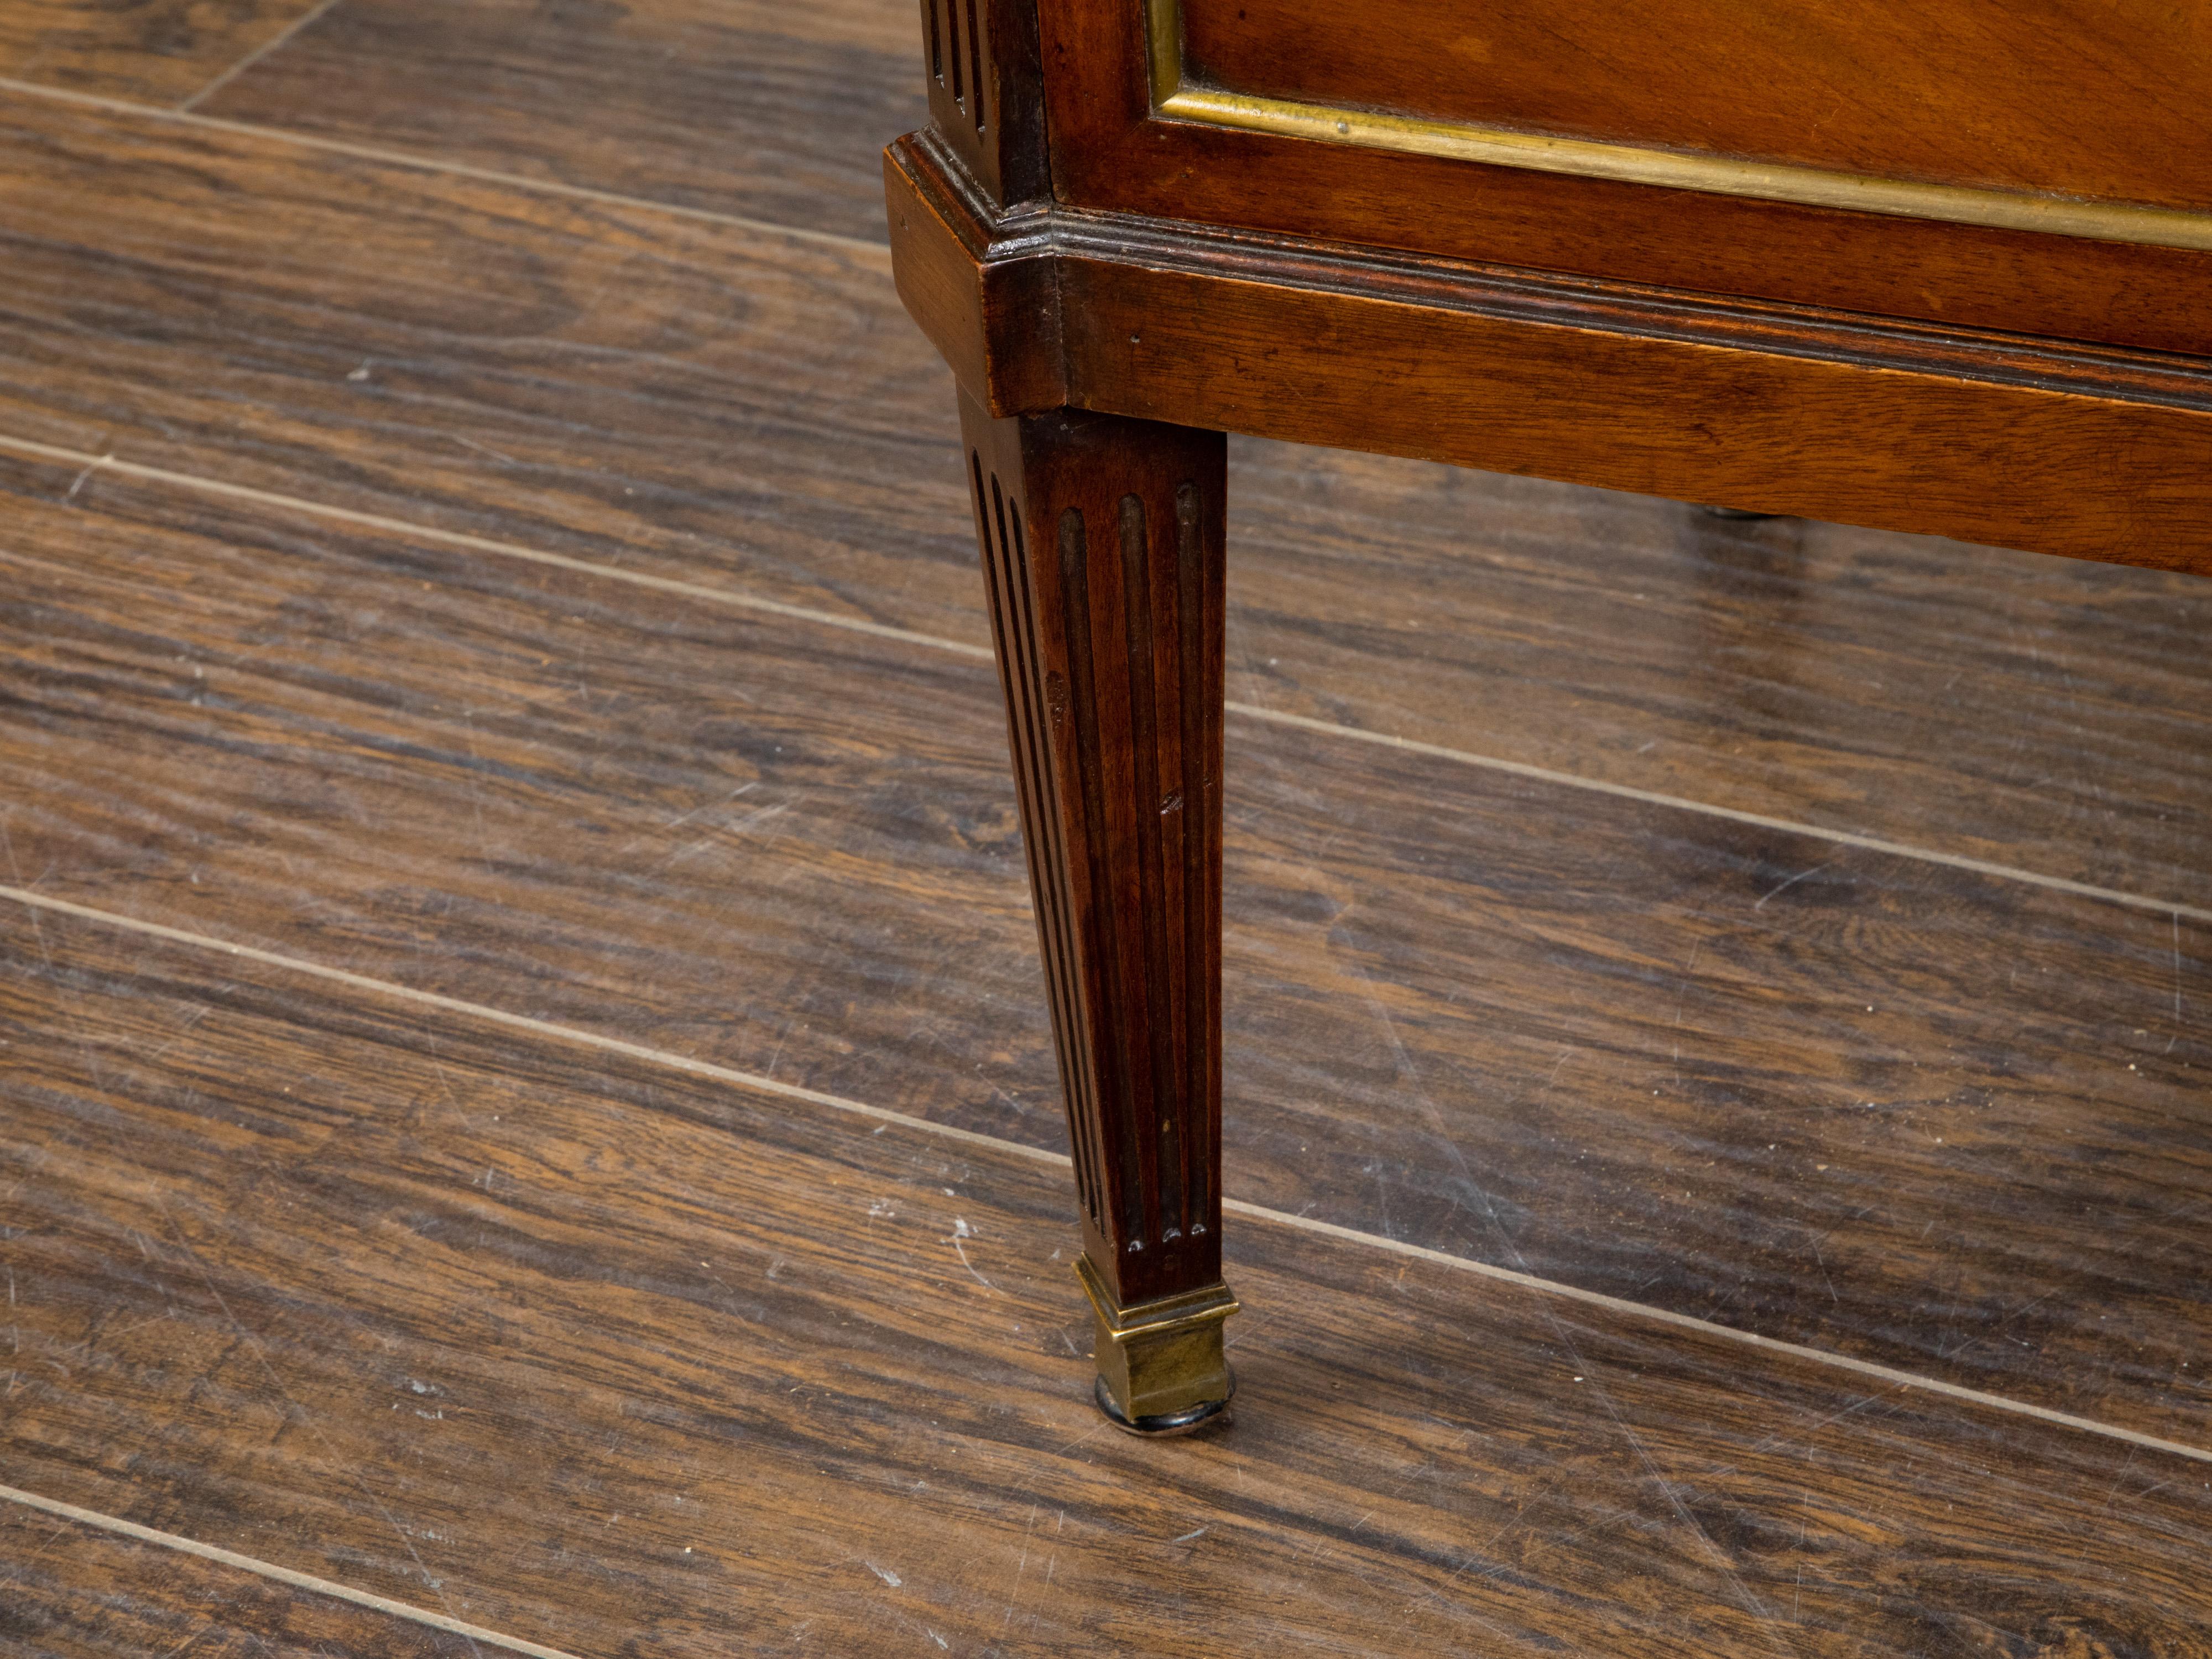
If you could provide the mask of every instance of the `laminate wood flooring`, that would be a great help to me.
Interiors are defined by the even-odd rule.
[[[328,1659],[416,1659],[471,1653],[473,1638],[216,1560],[31,1506],[0,1491],[0,1650],[64,1659],[94,1659],[94,1656],[193,1654],[202,1659],[241,1659],[272,1652],[312,1654]]]
[[[2212,1465],[1857,1378],[1490,1280],[1266,1224],[1237,1231],[1229,1266],[1259,1309],[1237,1334],[1240,1416],[1229,1431],[1164,1449],[1117,1437],[1090,1407],[1066,1280],[1065,1169],[929,1130],[824,1112],[243,962],[210,975],[205,954],[50,914],[36,942],[17,912],[0,1015],[19,1066],[9,1146],[20,1352],[9,1421],[10,1465],[48,1495],[572,1652],[1342,1652],[2205,1653]]]
[[[0,23],[0,1252],[10,1296],[0,1419],[0,1651],[1669,1652],[2192,1654],[2208,1651],[2207,1004],[2212,1004],[2212,590],[2186,579],[1786,520],[1746,525],[1605,492],[1238,441],[1232,447],[1227,1102],[1238,1420],[1177,1447],[1123,1443],[1091,1410],[1059,1113],[946,377],[890,292],[874,151],[921,115],[909,6],[383,1],[108,8],[40,0]]]
[[[882,240],[885,235],[879,154],[889,138],[927,124],[919,15],[915,6],[858,0],[796,6],[763,0],[633,0],[547,5],[538,0],[475,0],[465,5],[392,0],[345,0],[202,106],[208,114],[467,161],[471,164],[812,230]],[[542,131],[550,117],[568,128],[568,140],[549,144]]]
[[[0,433],[307,498],[319,504],[503,540],[988,645],[957,473],[931,477],[940,452],[904,417],[945,387],[943,369],[889,296],[884,253],[526,191],[171,121],[17,96],[0,99],[0,138],[25,159],[0,177],[9,289],[0,299]]]
[[[2206,1445],[2208,1115],[2212,1050],[2191,1011],[2212,1000],[2212,927],[2066,895],[1267,725],[1236,723],[1228,792],[1225,1131],[1231,1196]],[[1065,1146],[991,666],[928,648],[684,598],[118,479],[16,464],[6,623],[19,662],[0,754],[23,794],[0,822],[8,871],[28,889],[1047,1149]]]
[[[184,105],[212,90],[228,76],[280,44],[328,0],[125,0],[119,3],[88,3],[86,0],[11,0],[0,9],[0,77],[161,105]]]

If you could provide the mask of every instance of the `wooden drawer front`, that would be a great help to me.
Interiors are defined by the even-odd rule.
[[[2212,356],[2212,0],[1575,0],[1547,16],[1527,0],[997,0],[1036,20],[1054,196],[1069,207],[1233,228],[1690,292],[2163,351]]]
[[[1427,131],[1547,135],[1677,157],[1759,163],[1858,178],[2212,210],[2212,7],[2197,0],[1154,0],[1154,54],[1180,34],[1182,84],[1349,116],[1344,136],[1359,143],[1418,142]],[[1782,177],[1765,188],[1729,191],[1818,202],[1804,181]],[[1572,147],[1549,170],[1605,172],[1605,156],[1583,170]],[[1413,118],[1410,128],[1357,118],[1362,110]]]

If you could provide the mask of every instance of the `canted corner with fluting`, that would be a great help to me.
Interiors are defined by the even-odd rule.
[[[1006,210],[993,202],[957,151],[935,127],[896,141],[884,152],[886,204],[895,283],[903,304],[951,369],[962,389],[994,416],[1042,412],[1070,403],[1064,368],[1051,212],[1032,205]]]
[[[921,0],[922,40],[933,127],[994,202],[1011,205],[1049,193],[1034,0]]]
[[[929,134],[887,151],[887,194],[898,291],[969,395],[994,416],[1076,407],[1148,420],[1389,453],[1796,516],[2185,571],[2212,571],[2212,370],[2203,357],[2022,336],[1503,267],[1109,212],[1046,206],[998,210]]]

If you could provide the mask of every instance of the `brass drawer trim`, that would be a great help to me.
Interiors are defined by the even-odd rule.
[[[1522,132],[1478,124],[1425,119],[1234,92],[1186,82],[1183,72],[1182,0],[1146,0],[1152,103],[1156,115],[1171,119],[1346,145],[1778,202],[2108,241],[2212,251],[2212,213],[1974,186],[1929,184],[1790,165]]]

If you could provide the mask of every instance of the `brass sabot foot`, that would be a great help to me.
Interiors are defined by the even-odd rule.
[[[1223,1325],[1240,1306],[1224,1283],[1126,1307],[1119,1304],[1086,1255],[1075,1267],[1096,1315],[1097,1400],[1110,1420],[1127,1431],[1152,1437],[1189,1433],[1224,1413],[1235,1386],[1224,1354]]]

